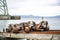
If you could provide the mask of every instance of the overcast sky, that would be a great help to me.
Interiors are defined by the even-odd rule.
[[[28,15],[41,16],[53,16],[60,15],[60,0],[7,0],[8,10],[9,8],[9,14],[12,15]]]

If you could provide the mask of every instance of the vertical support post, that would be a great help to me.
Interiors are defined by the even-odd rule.
[[[44,18],[42,16],[42,22]]]

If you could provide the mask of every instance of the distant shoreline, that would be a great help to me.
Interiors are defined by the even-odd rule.
[[[19,15],[23,18],[42,18],[44,16],[39,16],[27,15]],[[60,15],[56,16],[48,16],[50,17],[47,16],[43,18],[60,18]]]

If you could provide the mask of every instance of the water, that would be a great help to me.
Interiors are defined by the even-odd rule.
[[[21,18],[21,20],[0,20],[0,31],[2,31],[2,29],[8,27],[8,24],[12,23],[13,24],[18,24],[22,22],[24,22],[33,21],[37,23],[37,24],[41,22],[42,19],[40,18]],[[43,19],[48,21],[50,30],[60,30],[60,18],[45,18]]]

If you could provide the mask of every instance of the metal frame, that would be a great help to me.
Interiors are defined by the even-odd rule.
[[[7,4],[6,0],[0,0],[0,15],[9,15],[8,10]]]

